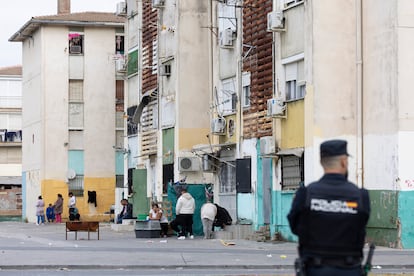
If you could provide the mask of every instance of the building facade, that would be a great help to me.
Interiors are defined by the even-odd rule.
[[[276,76],[281,88],[275,86],[275,96],[286,103],[286,117],[275,119],[280,126],[274,133],[282,152],[297,153],[298,147],[303,149],[302,161],[296,168],[302,172],[305,185],[319,178],[323,174],[319,162],[319,145],[323,140],[337,138],[347,140],[350,154],[349,165],[349,179],[370,191],[372,211],[368,226],[368,239],[380,245],[401,248],[414,248],[414,229],[411,205],[413,194],[412,179],[409,168],[412,161],[413,148],[408,141],[413,132],[412,115],[407,104],[411,99],[409,77],[412,72],[412,51],[407,48],[411,43],[413,21],[407,12],[414,8],[413,3],[406,1],[380,2],[374,1],[285,1],[274,1],[274,12],[268,25],[274,31]],[[296,239],[290,232],[286,218],[294,188],[301,182],[290,183],[284,172],[291,167],[283,161],[287,155],[282,155],[277,171],[281,177],[274,193],[280,203],[276,229],[287,239]]]
[[[22,149],[22,126],[21,122],[22,110],[22,103],[21,99],[22,93],[22,70],[21,66],[15,66],[0,68],[0,203],[0,216],[21,216],[22,212],[22,191],[21,187]]]
[[[124,157],[123,130],[124,126],[123,105],[123,79],[116,76],[115,69],[115,59],[118,54],[123,54],[124,18],[111,13],[70,13],[70,0],[58,1],[58,15],[33,17],[16,32],[9,40],[15,42],[21,42],[23,46],[23,118],[22,122],[23,138],[22,183],[23,187],[23,217],[30,221],[35,221],[35,202],[40,194],[47,204],[56,202],[58,192],[63,195],[65,207],[68,202],[68,192],[73,192],[77,199],[77,206],[82,219],[108,220],[109,216],[105,214],[115,202],[115,187],[123,184],[123,163]],[[64,208],[63,218],[68,217],[68,209]]]

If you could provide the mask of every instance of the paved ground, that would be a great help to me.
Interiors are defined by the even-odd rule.
[[[284,242],[259,242],[244,240],[232,240],[234,245],[225,245],[219,240],[203,240],[200,236],[194,239],[178,240],[174,237],[162,239],[146,239],[136,238],[134,232],[116,232],[111,229],[109,224],[101,223],[100,240],[97,240],[97,233],[91,233],[91,240],[87,240],[87,233],[78,233],[78,241],[73,233],[68,233],[68,240],[65,240],[65,224],[49,224],[42,226],[37,226],[33,224],[17,222],[0,222],[0,270],[11,269],[76,269],[119,269],[186,268],[215,269],[219,268],[236,269],[272,269],[285,271],[289,274],[293,275],[293,263],[296,256],[296,244]],[[373,272],[379,272],[383,269],[399,268],[414,269],[414,250],[401,250],[382,247],[377,247],[373,261],[374,268]]]

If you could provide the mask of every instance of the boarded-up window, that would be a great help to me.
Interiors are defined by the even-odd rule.
[[[83,81],[81,80],[69,80],[69,128],[74,129],[84,128],[83,127],[84,108],[83,101]]]

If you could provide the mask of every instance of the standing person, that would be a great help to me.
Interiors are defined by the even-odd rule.
[[[60,223],[62,222],[61,217],[61,215],[63,211],[63,198],[61,194],[57,194],[57,199],[54,204],[53,207],[54,207],[54,211],[56,218],[56,223]]]
[[[51,203],[49,203],[49,205],[47,209],[46,210],[46,216],[49,223],[52,222],[54,222],[55,218],[54,208],[53,207]]]
[[[194,239],[192,226],[193,222],[193,216],[195,208],[195,201],[193,197],[188,193],[186,188],[182,188],[181,195],[178,199],[176,205],[176,219],[170,223],[173,230],[177,232],[179,236],[178,239],[185,239],[186,235],[189,234],[190,239]],[[181,229],[178,228],[180,225]]]
[[[299,237],[299,257],[307,276],[319,275],[352,276],[361,275],[361,263],[363,256],[363,249],[366,232],[365,228],[370,214],[370,204],[368,192],[364,189],[360,189],[354,184],[347,180],[348,164],[347,141],[341,140],[329,140],[320,145],[320,161],[325,173],[320,180],[312,183],[306,187],[299,188],[293,201],[288,218],[291,230]]]
[[[35,224],[40,225],[40,224],[44,225],[45,221],[44,206],[45,208],[44,200],[43,202],[42,196],[39,196],[36,205],[36,209],[37,223]]]
[[[69,201],[68,205],[69,209],[69,220],[71,221],[75,220],[77,214],[76,205],[76,198],[71,191],[68,195],[69,197]]]
[[[117,220],[117,224],[121,224],[123,219],[130,219],[132,218],[132,214],[133,210],[132,204],[129,203],[127,199],[122,199],[121,201],[121,205],[123,206],[122,210],[119,215],[118,213]]]
[[[149,213],[149,219],[152,220],[159,220],[161,228],[161,230],[160,235],[163,237],[167,237],[168,233],[168,220],[166,216],[164,214],[161,208],[160,209],[157,203],[152,203],[152,208]]]
[[[210,202],[207,202],[201,206],[201,218],[203,226],[204,238],[205,239],[211,239],[213,235],[213,231],[212,231],[215,218],[217,214],[217,206]]]

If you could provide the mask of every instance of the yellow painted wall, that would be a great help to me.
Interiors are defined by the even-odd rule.
[[[287,119],[281,119],[281,125],[281,148],[284,149],[289,148],[304,147],[304,100],[297,100],[299,101],[287,102]]]
[[[178,131],[179,139],[177,139],[178,143],[178,146],[179,150],[192,149],[194,145],[204,144],[208,144],[209,139],[208,141],[207,135],[211,132],[209,128],[180,128]]]
[[[41,185],[41,192],[43,199],[45,203],[45,211],[50,202],[52,205],[56,202],[57,198],[57,194],[62,194],[64,200],[63,204],[63,208],[62,219],[64,218],[68,218],[68,207],[67,209],[68,201],[68,184],[61,180],[55,180],[49,179],[51,180],[42,180]]]
[[[115,198],[115,177],[109,178],[92,178],[84,177],[84,197],[79,197],[78,195],[76,205],[83,221],[109,221],[110,219],[109,215],[104,213],[110,210],[111,205],[115,204],[114,200]],[[41,189],[46,207],[49,203],[53,203],[56,201],[58,193],[62,194],[64,200],[64,204],[62,216],[63,221],[68,219],[68,186],[64,181],[58,180],[43,180]],[[97,197],[97,206],[88,202],[88,191],[96,191]]]

